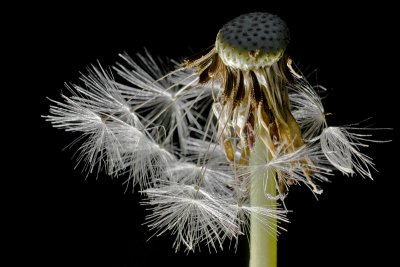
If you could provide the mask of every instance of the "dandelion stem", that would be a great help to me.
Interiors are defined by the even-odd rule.
[[[250,222],[250,258],[249,267],[277,267],[277,220],[274,218],[268,218],[267,224],[260,222],[260,219],[252,215]],[[275,173],[271,170],[267,172],[257,172],[253,173],[253,177],[251,188],[251,192],[250,201],[252,206],[265,206],[271,209],[276,209],[277,205],[276,200],[267,198],[266,194],[274,196],[276,195],[276,190]],[[270,159],[271,155],[262,141],[257,137],[254,148],[254,153],[251,154],[250,159],[250,164],[260,164],[262,160],[266,158]]]

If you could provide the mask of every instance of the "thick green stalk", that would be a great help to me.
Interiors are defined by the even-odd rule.
[[[251,215],[250,230],[250,260],[249,267],[277,267],[277,219],[268,218],[267,225],[261,223],[259,219],[261,219]],[[265,193],[275,196],[276,194],[275,173],[271,171],[265,172],[258,171],[253,173],[253,178],[251,188],[250,202],[252,206],[266,206],[269,208],[276,208],[277,204],[275,200],[268,199],[265,195]],[[261,140],[262,139],[257,138],[255,144],[254,151],[250,157],[250,164],[257,164],[263,161],[265,162],[265,158],[271,158],[267,148]]]

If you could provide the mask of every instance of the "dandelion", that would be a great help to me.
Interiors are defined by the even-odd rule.
[[[55,127],[82,134],[73,144],[79,144],[77,159],[89,173],[104,171],[110,175],[125,178],[125,184],[139,189],[145,198],[143,202],[150,212],[145,221],[156,236],[169,232],[175,235],[174,250],[197,251],[204,246],[210,250],[222,250],[226,242],[237,244],[238,237],[246,234],[250,243],[250,267],[277,266],[277,237],[288,212],[284,202],[291,186],[304,183],[316,196],[323,192],[320,184],[332,177],[335,169],[347,175],[357,173],[364,177],[372,177],[373,160],[361,151],[370,135],[357,133],[357,128],[332,126],[328,125],[324,108],[316,86],[312,86],[295,66],[286,51],[289,40],[289,31],[284,21],[275,15],[260,12],[242,15],[225,24],[219,32],[214,46],[201,56],[185,60],[182,65],[153,57],[147,50],[134,59],[125,54],[121,55],[123,62],[113,67],[116,77],[101,67],[93,67],[81,79],[83,85],[67,86],[73,96],[63,96],[64,102],[52,101],[49,115],[44,117]],[[167,68],[170,62],[175,70]]]

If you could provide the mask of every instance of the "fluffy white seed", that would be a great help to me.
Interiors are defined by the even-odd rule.
[[[176,236],[173,246],[178,251],[182,246],[187,250],[196,250],[200,244],[204,244],[214,250],[223,249],[222,245],[226,237],[230,239],[237,235],[239,231],[238,227],[233,216],[234,212],[228,202],[222,198],[214,196],[203,189],[195,185],[185,185],[177,183],[170,183],[156,188],[151,188],[144,191],[147,197],[145,204],[150,205],[151,214],[147,216],[147,223],[151,230],[156,230],[155,234],[159,235],[169,231]]]
[[[176,76],[173,83],[169,77],[158,79],[168,73],[161,67],[166,64],[155,59],[146,51],[145,55],[138,54],[138,63],[127,55],[121,55],[122,59],[129,65],[129,69],[119,63],[116,72],[130,84],[128,86],[119,82],[118,87],[122,95],[127,98],[134,111],[141,115],[144,119],[143,123],[148,127],[163,127],[167,136],[164,137],[169,144],[173,144],[174,133],[177,133],[180,146],[184,144],[183,140],[188,137],[189,133],[188,126],[191,124],[201,127],[196,120],[201,116],[199,112],[195,110],[196,104],[209,94],[207,90],[203,91],[197,87],[197,81],[196,74],[190,74],[183,71],[180,75],[181,81],[176,83]]]
[[[373,159],[359,151],[361,147],[368,147],[368,145],[361,142],[369,140],[365,139],[372,135],[351,133],[349,130],[353,130],[351,128],[335,127],[329,127],[324,129],[320,137],[321,148],[329,162],[336,168],[346,175],[352,175],[356,172],[360,174],[363,177],[368,177],[372,179],[371,168],[374,169],[374,164],[371,160]]]
[[[323,128],[327,127],[325,116],[325,111],[320,98],[314,87],[310,85],[306,79],[302,78],[296,78],[296,83],[291,84],[289,87],[289,96],[291,104],[292,113],[296,120],[299,124],[302,130],[302,135],[305,140],[311,140],[316,137],[320,135]]]
[[[232,196],[234,183],[235,183],[233,170],[227,162],[220,162],[212,160],[201,166],[191,162],[176,162],[167,167],[166,172],[169,180],[177,183],[189,185],[198,185],[205,189],[206,191],[216,195],[227,197]]]
[[[315,193],[319,194],[323,192],[314,183],[310,182],[310,178],[313,180],[328,181],[328,176],[331,175],[331,171],[329,163],[324,156],[319,145],[314,144],[312,145],[305,145],[290,153],[284,150],[283,146],[279,148],[276,156],[269,160],[266,157],[258,159],[259,164],[251,164],[243,169],[243,176],[249,175],[248,176],[250,180],[248,183],[250,184],[258,181],[250,181],[256,177],[264,177],[263,184],[265,189],[267,187],[267,183],[271,181],[269,179],[280,179],[286,183],[287,188],[289,187],[288,181],[291,181],[291,184],[296,183],[303,183]],[[266,194],[266,197],[271,198],[282,198],[285,197],[281,195],[273,196]],[[276,180],[277,192],[280,192],[278,180]],[[278,177],[277,174],[270,178],[271,169],[273,173],[278,173]]]
[[[103,169],[109,174],[115,174],[123,168],[123,161],[121,157],[122,146],[119,138],[116,134],[122,132],[126,129],[141,127],[140,121],[137,115],[129,110],[129,105],[119,92],[115,86],[112,75],[106,72],[101,66],[97,67],[93,67],[89,70],[87,75],[82,75],[81,80],[84,83],[85,87],[75,84],[67,87],[73,96],[68,97],[63,95],[64,102],[52,101],[54,105],[50,108],[50,115],[45,117],[52,123],[54,127],[64,129],[67,131],[83,133],[74,143],[80,144],[77,157],[78,163],[84,163],[84,169],[91,173],[96,169],[97,174]],[[83,139],[83,143],[79,142]]]

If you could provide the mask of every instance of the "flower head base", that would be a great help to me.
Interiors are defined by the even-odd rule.
[[[284,21],[277,16],[267,13],[251,13],[242,15],[225,24],[218,34],[215,45],[216,51],[224,64],[231,67],[243,70],[255,70],[269,66],[271,66],[281,58],[289,42],[289,31]]]

